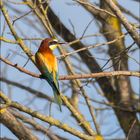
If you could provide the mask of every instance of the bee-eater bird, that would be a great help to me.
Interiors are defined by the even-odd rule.
[[[54,54],[53,55],[53,50],[61,44],[65,44],[63,43],[58,42],[58,40],[50,38],[47,38],[42,41],[40,46],[38,50],[35,55],[35,59],[38,69],[41,71],[42,75],[41,73],[41,78],[46,79],[48,83],[49,83],[53,90],[54,94],[54,98],[57,103],[58,103],[60,110],[61,111],[62,100],[61,100],[59,88],[58,79],[58,67],[57,60]]]

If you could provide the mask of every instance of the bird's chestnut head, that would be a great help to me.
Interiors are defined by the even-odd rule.
[[[48,48],[53,51],[53,50],[59,46],[59,45],[64,44],[66,43],[59,42],[57,39],[49,38],[45,38],[47,39],[44,39],[41,43],[40,47],[43,47]]]

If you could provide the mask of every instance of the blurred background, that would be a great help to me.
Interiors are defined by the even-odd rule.
[[[59,40],[67,43],[54,51],[54,54],[58,57],[59,72],[59,76],[75,74],[85,74],[109,71],[139,71],[140,65],[139,47],[134,41],[129,33],[122,24],[119,18],[116,17],[104,0],[64,0],[60,1],[54,0],[27,0],[3,0],[3,4],[7,14],[9,15],[11,24],[17,34],[32,53],[34,55],[38,49],[42,40],[55,35]],[[91,78],[71,80],[59,80],[60,88],[62,92],[68,99],[74,108],[83,114],[84,118],[89,122],[92,129],[106,140],[133,139],[133,140],[138,138],[139,128],[139,94],[140,96],[139,78],[131,76],[113,76],[111,77]],[[46,81],[32,76],[18,70],[1,61],[1,90],[8,98],[36,111],[47,116],[50,116],[57,119],[73,128],[82,132],[88,134],[79,123],[72,113],[65,104],[62,107],[62,112],[60,112],[57,104],[53,102],[53,91]],[[39,75],[39,71],[32,61],[21,48],[10,29],[5,19],[3,12],[1,10],[1,46],[1,57],[21,67]],[[45,140],[54,139],[40,129],[37,129],[29,123],[23,121],[18,115],[21,115],[38,123],[59,139],[70,140],[80,140],[81,138],[65,131],[55,126],[40,120],[41,119],[34,118],[27,113],[24,113],[13,108],[10,108],[9,112],[24,125],[40,140]],[[113,0],[126,17],[128,21],[137,31],[139,33],[139,23],[140,21],[139,12],[140,3],[136,0],[119,0],[117,1]],[[17,135],[2,121],[1,128],[1,138],[8,138],[14,140],[18,139]],[[86,48],[84,51],[74,52],[82,48]],[[67,57],[62,57],[62,54],[68,53]],[[48,31],[49,27],[52,31],[52,33]],[[86,103],[90,102],[90,107]],[[92,113],[94,116],[95,120],[93,119]],[[114,42],[109,42],[114,40]],[[93,112],[91,113],[91,108]]]

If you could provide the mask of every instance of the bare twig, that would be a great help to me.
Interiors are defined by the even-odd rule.
[[[39,75],[36,74],[27,70],[22,67],[18,66],[18,64],[14,64],[8,60],[4,58],[1,56],[0,55],[0,60],[1,60],[5,63],[17,69],[22,72],[34,77],[39,78]]]
[[[33,12],[34,9],[31,9],[31,10],[21,16],[16,18],[16,19],[13,20],[13,26],[15,22],[20,19],[23,18]]]
[[[130,137],[131,132],[134,128],[134,126],[136,122],[136,120],[134,120],[129,130],[126,140],[129,140],[129,135]]]
[[[73,0],[75,1],[79,2],[78,3],[86,5],[96,10],[97,12],[98,10],[98,13],[104,14],[104,13],[113,17],[117,17],[115,15],[107,11],[96,6],[92,4],[91,4],[86,0]]]
[[[4,41],[5,42],[13,44],[17,44],[19,42],[12,40],[10,40],[2,36],[0,36],[0,40]]]
[[[131,76],[140,77],[140,73],[139,72],[131,71],[115,71],[111,72],[101,72],[97,73],[85,74],[78,74],[66,76],[60,76],[60,80],[69,80],[80,79],[89,78],[106,77],[119,76],[123,75],[124,76]]]
[[[107,42],[96,44],[98,45],[94,45],[82,48],[78,49],[78,50],[67,53],[64,54],[59,56],[58,58],[62,58],[76,53],[87,50],[93,48],[105,45],[108,45],[113,43],[123,38],[124,38],[127,33],[125,34],[124,34],[113,40]]]
[[[81,40],[84,36],[84,35],[86,32],[91,23],[95,20],[93,18],[87,25],[85,29],[84,30],[84,31],[81,36],[80,38]]]

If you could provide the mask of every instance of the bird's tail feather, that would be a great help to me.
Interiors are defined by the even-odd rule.
[[[58,88],[55,84],[56,83],[52,82],[50,84],[53,89],[54,94],[54,98],[56,102],[59,106],[61,113],[62,111],[62,107],[61,109],[62,101],[60,94],[61,94]]]
[[[61,109],[62,101],[62,100],[60,96],[57,92],[57,91],[54,90],[53,93],[54,91],[54,98],[57,103],[59,106],[61,113],[62,111],[62,107]]]

